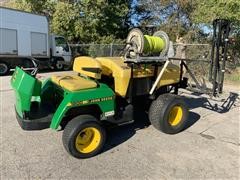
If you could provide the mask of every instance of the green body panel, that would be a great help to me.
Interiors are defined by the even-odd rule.
[[[73,92],[66,90],[64,90],[64,97],[62,101],[55,112],[51,122],[50,128],[55,129],[57,129],[62,119],[67,111],[72,108],[82,106],[97,104],[102,112],[103,113],[113,111],[115,106],[114,96],[115,96],[114,92],[107,86],[104,84],[100,84],[99,87],[95,88],[82,90]]]
[[[146,53],[159,53],[164,49],[165,45],[164,40],[159,37],[155,36],[144,35],[144,48],[143,52]]]
[[[41,88],[41,81],[38,80],[27,73],[20,68],[18,67],[16,67],[15,71],[11,79],[11,85],[13,88],[15,92],[16,98],[16,105],[15,103],[16,110],[20,117],[23,117],[23,112],[26,111],[30,111],[31,101],[33,96],[40,96]]]
[[[30,75],[21,69],[17,67],[13,75],[11,80],[11,84],[15,92],[16,97],[16,101],[15,105],[17,114],[24,119],[24,112],[30,112],[31,108],[31,104],[34,100],[46,106],[50,104],[54,107],[55,111],[51,121],[50,128],[57,129],[62,120],[65,116],[68,110],[72,108],[93,105],[97,105],[101,111],[101,112],[104,117],[106,112],[114,112],[115,106],[115,93],[106,85],[99,82],[98,87],[89,89],[85,89],[77,91],[70,91],[59,86],[53,83],[50,79],[46,79],[43,83],[34,77]]]

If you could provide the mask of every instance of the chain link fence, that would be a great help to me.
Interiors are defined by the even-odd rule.
[[[189,63],[188,61],[188,64],[194,67],[194,71],[199,72],[199,69],[206,69],[206,64],[205,60],[210,62],[210,54],[211,46],[207,44],[174,44],[174,47],[175,57],[181,58],[192,59],[196,61]],[[75,56],[83,56],[100,57],[104,57],[119,56],[123,55],[123,51],[125,46],[124,44],[70,44],[71,48],[74,55]],[[206,70],[204,72],[199,74],[206,76],[205,75],[207,74]],[[197,66],[201,66],[197,68],[196,69]],[[180,51],[177,49],[181,49]]]
[[[123,52],[125,45],[121,44],[70,44],[70,46],[72,50],[74,56],[83,56],[100,57],[106,57],[117,56],[121,56]]]
[[[70,44],[70,46],[74,55],[89,56],[95,57],[98,56],[100,57],[103,56],[109,57],[114,56],[122,56],[125,45],[123,44]],[[182,58],[193,59],[209,59],[210,57],[210,52],[211,48],[210,45],[206,44],[174,44],[175,57],[177,55],[176,53],[179,46],[184,46],[182,52],[181,51],[181,56],[185,56]]]
[[[177,58],[187,59],[186,63],[192,72],[198,79],[205,78],[208,76],[209,67],[210,63],[211,55],[211,45],[207,44],[174,44],[175,56]]]
[[[211,45],[209,44],[185,44],[181,43],[179,44],[174,44],[174,53],[176,58],[180,58],[187,59],[186,63],[194,76],[199,80],[199,83],[204,84],[208,79],[209,70],[211,55]],[[84,56],[99,57],[103,57],[122,56],[125,45],[123,44],[70,44],[74,56]],[[226,63],[226,73],[230,72],[239,65],[238,58],[229,54],[229,57],[227,62]],[[181,62],[179,61],[175,61],[174,64],[178,64]]]

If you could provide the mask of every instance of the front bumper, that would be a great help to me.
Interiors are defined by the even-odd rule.
[[[47,117],[49,116],[43,118],[35,119],[25,119],[20,117],[17,112],[15,108],[16,117],[18,122],[20,126],[23,130],[39,130],[46,129],[50,127],[51,119],[51,118]]]

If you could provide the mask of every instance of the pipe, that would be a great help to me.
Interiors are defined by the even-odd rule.
[[[158,84],[162,76],[168,65],[170,61],[169,58],[165,63],[159,74],[152,87],[149,94],[152,95]]]

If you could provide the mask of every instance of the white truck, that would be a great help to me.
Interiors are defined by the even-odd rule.
[[[62,70],[64,67],[64,65],[70,65],[72,57],[72,53],[70,48],[66,40],[61,36],[54,35],[49,33],[49,24],[48,20],[46,16],[39,15],[8,8],[0,7],[0,76],[7,74],[10,70],[15,68],[16,66],[20,66],[24,68],[29,68],[33,67],[33,59],[37,59],[45,66],[49,66],[58,70]]]

